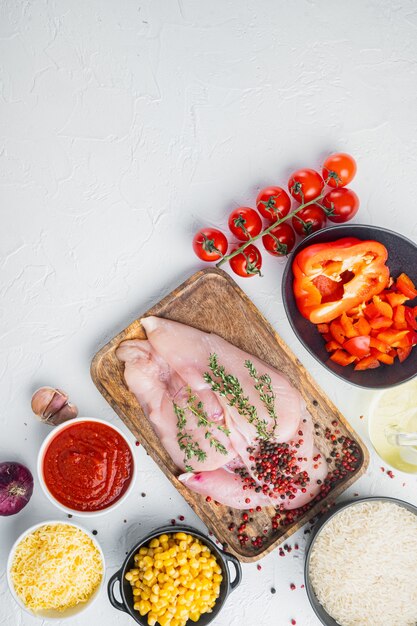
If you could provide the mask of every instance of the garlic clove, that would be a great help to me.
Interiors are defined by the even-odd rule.
[[[68,402],[68,395],[61,390],[50,387],[42,387],[33,394],[31,404],[33,412],[37,415],[42,422],[53,425],[57,425],[75,417],[79,414],[76,406]]]

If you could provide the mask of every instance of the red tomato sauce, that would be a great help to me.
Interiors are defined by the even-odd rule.
[[[80,422],[69,426],[58,433],[51,441],[46,450],[43,461],[43,474],[46,485],[52,496],[63,505],[78,511],[96,511],[106,508],[121,498],[126,491],[132,479],[133,469],[133,459],[128,445],[119,433],[107,425],[96,422]]]

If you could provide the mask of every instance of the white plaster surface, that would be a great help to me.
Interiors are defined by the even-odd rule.
[[[67,390],[83,414],[120,422],[93,385],[88,371],[92,356],[103,343],[201,266],[189,247],[194,230],[203,225],[226,225],[228,210],[241,204],[253,204],[258,189],[265,184],[284,184],[290,171],[300,166],[317,167],[328,152],[344,149],[355,155],[359,169],[353,185],[363,203],[355,221],[390,227],[416,240],[415,183],[417,159],[417,4],[412,0],[209,0],[0,0],[0,183],[1,205],[0,256],[0,460],[15,459],[27,463],[34,473],[37,450],[48,430],[30,414],[30,397],[34,388],[47,383]],[[243,565],[244,580],[214,624],[218,626],[286,626],[293,617],[299,626],[318,626],[302,585],[304,535],[302,531],[292,538],[301,548],[282,559],[276,550],[261,562],[260,572],[255,564]],[[183,513],[189,524],[204,527],[141,447],[136,448],[139,470],[136,495],[113,513],[83,525],[96,530],[107,559],[107,577],[120,567],[126,551],[143,533]],[[265,257],[265,278],[239,281],[242,286],[367,442],[366,415],[372,392],[358,390],[332,377],[305,351],[291,331],[281,303],[280,282],[284,262]],[[0,624],[7,626],[34,626],[41,622],[19,611],[8,591],[4,571],[7,554],[16,536],[36,522],[51,518],[65,518],[42,494],[37,480],[32,501],[17,517],[0,519]],[[374,454],[368,473],[344,496],[377,494],[399,496],[417,504],[417,479],[397,472],[393,481],[379,470],[381,463]],[[72,626],[128,626],[131,618],[111,608],[104,593],[92,609],[70,621]]]

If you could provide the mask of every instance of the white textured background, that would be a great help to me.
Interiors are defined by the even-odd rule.
[[[359,168],[353,185],[363,203],[356,221],[391,227],[416,239],[415,180],[417,161],[417,4],[412,0],[252,0],[0,0],[0,191],[1,195],[0,262],[0,460],[18,459],[35,469],[36,450],[48,430],[30,415],[30,393],[41,384],[61,385],[80,406],[80,413],[120,422],[94,388],[89,375],[90,358],[102,344],[199,267],[189,245],[194,231],[203,224],[225,225],[228,211],[239,204],[252,204],[259,186],[284,183],[290,171],[299,166],[318,166],[327,152],[343,149],[355,154]],[[254,564],[244,566],[244,583],[230,598],[216,626],[286,626],[293,617],[299,626],[318,626],[301,586],[303,561],[301,549],[281,559],[276,551],[263,560],[261,572]],[[122,564],[126,550],[147,530],[183,513],[188,523],[203,526],[141,448],[137,449],[139,471],[137,492],[123,508],[85,526],[96,529],[106,555],[109,574]],[[341,383],[314,361],[296,340],[286,320],[280,299],[280,278],[284,262],[265,258],[265,278],[239,281],[355,427],[366,439],[366,410],[372,394]],[[3,565],[12,542],[27,526],[51,517],[63,517],[45,500],[36,482],[33,500],[16,518],[0,518],[0,623],[9,626],[32,626],[39,622],[19,611],[7,591]],[[398,474],[393,481],[381,472],[375,457],[368,473],[351,489],[351,493],[396,495],[417,503],[417,478]],[[130,618],[112,609],[104,593],[93,609],[70,622],[75,626],[129,624]],[[302,531],[294,540],[304,543]]]

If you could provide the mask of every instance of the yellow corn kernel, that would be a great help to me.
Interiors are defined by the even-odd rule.
[[[147,569],[144,573],[143,575],[143,579],[149,582],[154,576],[153,572],[151,569]]]
[[[141,547],[139,550],[139,554],[142,555],[147,555],[148,553],[148,549],[145,547]]]
[[[133,591],[133,596],[137,596],[141,595],[141,589],[137,588],[134,588]]]
[[[158,584],[154,584],[152,587],[152,592],[157,595],[159,594],[160,590],[159,586]]]
[[[155,603],[158,602],[159,598],[159,596],[155,594],[151,594],[150,597],[150,601],[151,603]]]
[[[157,621],[158,616],[153,613],[149,613],[148,616],[148,626],[155,626],[155,625]]]
[[[133,580],[133,576],[130,571],[126,573],[125,578],[126,580],[131,581]]]
[[[159,540],[156,538],[155,538],[150,541],[149,546],[151,548],[155,548],[159,546],[160,544]]]
[[[185,540],[187,539],[187,535],[183,532],[177,532],[179,533],[175,533],[174,538],[180,540]]]
[[[155,569],[160,570],[163,568],[164,562],[162,560],[158,559],[156,559],[154,563],[154,565]]]

